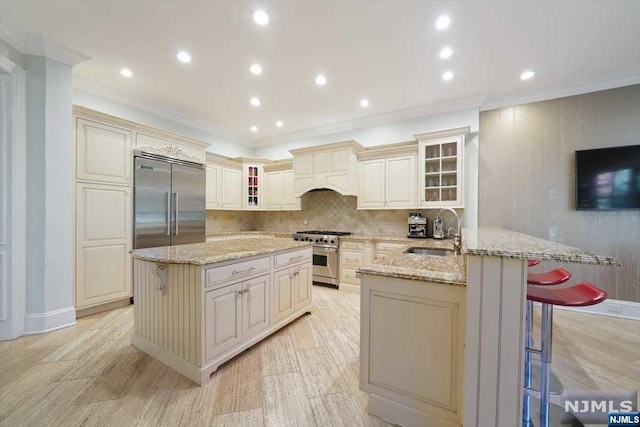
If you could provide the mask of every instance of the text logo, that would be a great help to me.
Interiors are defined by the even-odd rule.
[[[608,426],[625,427],[636,427],[640,426],[640,412],[620,412],[616,413],[612,413],[608,414]]]
[[[637,410],[637,391],[567,391],[562,394],[561,404],[565,414],[563,421],[568,421],[573,417],[579,419],[582,423],[589,424],[604,424],[625,426],[625,424],[609,424],[609,419],[608,417],[610,413],[635,413]]]

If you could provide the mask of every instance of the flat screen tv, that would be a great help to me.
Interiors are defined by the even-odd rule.
[[[640,209],[640,144],[635,145],[576,151],[576,209],[581,210],[605,210],[628,209]]]

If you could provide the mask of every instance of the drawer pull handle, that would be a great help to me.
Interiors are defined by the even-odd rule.
[[[289,260],[289,262],[292,262],[303,257],[304,257],[304,255],[300,255],[295,257],[290,257]]]
[[[256,268],[254,267],[249,267],[248,269],[237,271],[234,270],[232,273],[234,275],[240,274],[242,273],[246,273],[250,272]]]

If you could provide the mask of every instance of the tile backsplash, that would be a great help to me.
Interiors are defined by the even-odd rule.
[[[402,210],[357,210],[357,198],[353,196],[344,196],[332,190],[322,190],[305,193],[302,197],[302,211],[265,211],[259,212],[207,211],[207,232],[237,230],[241,231],[254,230],[262,230],[291,232],[305,230],[324,230],[349,231],[358,234],[387,235],[400,236],[407,235],[407,218],[410,211],[415,213],[416,209]],[[431,222],[438,212],[433,210],[419,209]],[[448,221],[446,215],[443,220]]]

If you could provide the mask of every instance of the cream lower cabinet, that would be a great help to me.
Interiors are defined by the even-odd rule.
[[[132,247],[132,222],[131,189],[127,187],[86,183],[77,183],[76,191],[76,309],[83,309],[96,305],[131,297],[131,260],[129,252]]]
[[[368,243],[371,247],[371,241],[367,242],[360,240],[353,240],[346,238],[340,238],[340,289],[342,290],[359,293],[360,280],[356,274],[358,268],[364,265],[366,260],[368,260],[366,248]]]
[[[274,274],[273,303],[273,321],[278,322],[288,317],[298,309],[311,303],[311,293],[312,279],[311,266],[306,264],[277,271]]]
[[[462,394],[463,388],[466,287],[460,286],[363,274],[361,280],[361,328],[360,389],[369,393],[369,412],[393,424],[435,427],[453,427],[462,425]]]
[[[239,344],[244,339],[250,338],[269,327],[269,296],[270,275],[267,274],[251,280],[241,282],[205,293],[205,328],[206,360],[209,361],[220,354]]]

